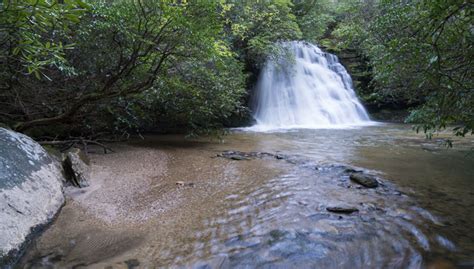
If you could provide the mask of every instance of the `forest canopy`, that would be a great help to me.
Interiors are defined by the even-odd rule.
[[[352,1],[348,0],[208,1],[96,0],[4,0],[0,5],[0,124],[38,137],[49,138],[75,136],[92,136],[103,133],[121,134],[130,132],[176,128],[192,133],[203,133],[229,126],[246,124],[250,117],[248,104],[255,80],[266,59],[286,55],[278,44],[283,41],[300,40],[312,42],[337,54],[346,51],[355,52],[364,63],[369,82],[355,89],[365,102],[378,104],[400,103],[412,111],[407,120],[428,133],[453,126],[456,135],[472,134],[474,127],[473,53],[473,4],[466,0],[419,0],[415,1],[371,0]]]

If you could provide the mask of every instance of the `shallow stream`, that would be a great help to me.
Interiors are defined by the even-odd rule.
[[[146,140],[138,140],[112,145],[118,152],[111,154],[91,154],[93,174],[91,186],[85,189],[67,189],[68,201],[56,220],[27,252],[19,267],[34,268],[157,268],[401,268],[472,268],[474,264],[474,234],[472,229],[474,221],[474,139],[470,137],[456,141],[452,150],[443,145],[443,134],[427,141],[422,134],[416,134],[406,125],[380,124],[372,126],[343,129],[306,129],[261,133],[235,129],[221,141],[186,140],[179,136],[146,136]],[[381,184],[377,188],[368,189],[349,180],[348,166],[377,176]],[[263,157],[238,160],[216,157],[225,150],[272,153]],[[340,214],[327,211],[330,206],[356,207],[359,211],[351,214]]]

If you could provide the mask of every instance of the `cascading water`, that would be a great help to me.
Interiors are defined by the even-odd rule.
[[[270,59],[265,65],[259,78],[254,104],[254,116],[257,122],[255,129],[263,130],[285,128],[329,128],[345,126],[371,124],[370,119],[366,111],[357,98],[353,89],[351,77],[335,55],[324,52],[316,46],[305,42],[295,41],[281,44],[294,54],[294,61],[289,61],[276,63]]]

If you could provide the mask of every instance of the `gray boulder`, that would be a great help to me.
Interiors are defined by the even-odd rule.
[[[90,177],[89,159],[80,149],[74,149],[66,153],[64,162],[63,163],[63,167],[66,174],[67,179],[75,186],[81,188],[89,186],[88,182]]]
[[[39,229],[52,220],[55,215],[64,203],[63,187],[63,178],[59,162],[55,160],[37,143],[27,136],[0,127],[0,267],[12,262],[32,235]]]

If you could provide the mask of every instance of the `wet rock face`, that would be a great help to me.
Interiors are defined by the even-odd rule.
[[[59,163],[51,158],[47,152],[37,143],[27,136],[0,127],[0,267],[12,262],[26,241],[35,230],[46,224],[53,218],[64,202],[64,198],[62,189],[63,179]]]

